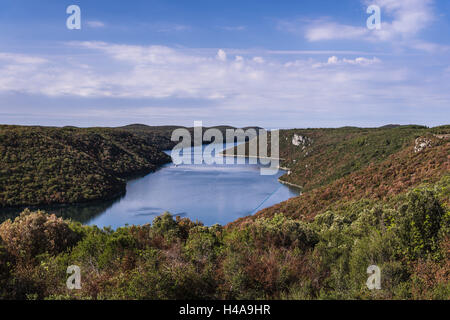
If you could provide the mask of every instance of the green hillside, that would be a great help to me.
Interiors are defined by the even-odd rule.
[[[247,220],[256,219],[260,216],[268,217],[280,213],[296,218],[311,219],[316,215],[341,203],[363,199],[385,200],[409,190],[424,183],[434,183],[450,171],[450,130],[448,126],[429,128],[414,126],[402,126],[391,128],[364,129],[358,128],[287,130],[280,132],[280,155],[284,160],[281,165],[291,168],[289,172],[282,176],[279,180],[295,184],[301,187],[302,192],[300,196],[262,210],[254,216],[242,218],[230,225],[235,225]],[[302,136],[305,142],[297,146],[292,143],[294,135]]]
[[[125,192],[125,179],[134,175],[147,173],[155,170],[159,166],[170,161],[170,157],[163,153],[155,143],[123,130],[97,128],[83,129],[70,127],[62,128],[7,126],[0,126],[0,207],[22,206],[46,204],[76,203],[104,199],[110,199]]]
[[[365,167],[370,164],[377,163],[385,159],[390,155],[402,149],[407,143],[411,144],[415,138],[427,134],[430,130],[424,127],[416,126],[402,126],[393,128],[380,128],[368,129],[351,127],[336,129],[288,130],[282,132],[280,139],[280,148],[284,166],[291,169],[291,174],[283,176],[282,180],[302,186],[305,191],[324,185]],[[293,144],[294,135],[304,138],[305,142],[299,142],[298,146]]]

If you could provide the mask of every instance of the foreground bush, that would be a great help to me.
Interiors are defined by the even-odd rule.
[[[0,225],[0,235],[8,252],[12,255],[20,262],[25,263],[29,263],[40,254],[47,253],[52,255],[56,255],[75,245],[82,235],[71,229],[68,223],[59,218],[54,215],[48,215],[40,211],[31,213],[29,210],[25,210],[22,214],[13,221],[9,220]]]

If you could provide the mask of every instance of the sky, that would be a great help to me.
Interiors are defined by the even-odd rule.
[[[193,126],[193,121],[203,121],[203,125],[259,126],[269,128],[291,128],[356,126],[373,127],[388,124],[420,124],[432,126],[450,124],[450,0],[248,0],[142,0],[120,1],[88,0],[0,0],[0,124],[66,126],[119,126],[133,123]],[[71,5],[78,5],[81,11],[81,29],[68,29],[66,23],[70,15],[65,10]],[[381,24],[379,29],[368,29],[366,20],[372,15],[366,11],[371,4],[380,7]]]

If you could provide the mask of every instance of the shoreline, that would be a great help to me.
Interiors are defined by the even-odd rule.
[[[125,196],[127,192],[127,187],[128,183],[134,180],[142,178],[161,169],[161,168],[172,163],[172,160],[164,163],[153,164],[154,168],[149,168],[137,170],[133,172],[129,172],[122,175],[117,176],[121,185],[116,192],[109,192],[100,197],[92,199],[86,199],[75,202],[60,202],[62,203],[55,202],[45,203],[23,204],[8,206],[0,206],[0,224],[1,222],[1,217],[3,213],[10,214],[12,213],[19,214],[26,209],[35,210],[33,211],[40,210],[46,211],[53,210],[59,210],[72,207],[86,207],[93,206],[111,201],[115,202]],[[110,186],[117,186],[117,184],[113,184]]]
[[[289,182],[282,180],[280,179],[282,178],[278,178],[278,182],[279,182],[286,185],[300,189],[303,189],[303,187]]]
[[[238,158],[236,157],[243,158],[248,158],[267,159],[283,161],[285,159],[281,158],[263,157],[257,156],[237,155],[223,154],[225,153],[221,152],[217,155],[225,157],[231,157]],[[281,181],[281,177],[277,179],[279,183],[302,190],[303,188],[302,186],[295,184],[282,180]],[[286,167],[280,166],[278,166],[278,169],[289,172],[291,169]]]
[[[225,154],[221,152],[217,155],[224,157],[231,157],[238,158],[236,157],[243,158],[249,158],[264,159],[277,160],[281,161],[286,160],[282,158],[268,157],[255,156],[239,155]],[[279,168],[281,168],[280,166]]]

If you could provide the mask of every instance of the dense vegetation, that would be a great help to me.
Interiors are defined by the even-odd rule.
[[[376,164],[404,148],[406,144],[413,144],[415,138],[428,134],[430,130],[425,127],[417,126],[401,126],[393,128],[358,128],[350,127],[335,129],[321,129],[289,130],[283,131],[280,140],[281,157],[285,159],[282,165],[291,169],[291,175],[286,175],[281,179],[301,186],[307,191],[327,184],[371,164]],[[307,142],[297,146],[292,143],[292,138],[294,134],[305,137]]]
[[[235,228],[225,228],[218,226],[206,227],[185,219],[174,219],[168,213],[156,218],[152,225],[126,227],[113,230],[80,225],[38,212],[33,213],[26,211],[14,221],[8,221],[0,225],[0,282],[0,296],[6,299],[206,299],[254,299],[267,298],[300,299],[334,298],[345,299],[449,299],[450,209],[442,200],[450,195],[450,176],[446,175],[437,183],[414,189],[385,203],[361,200],[319,215],[311,222],[297,220],[278,214],[271,218],[262,218]],[[367,278],[366,269],[371,264],[377,264],[382,270],[382,290],[369,291],[365,284]],[[67,290],[66,285],[68,265],[78,265],[82,272],[82,290]]]
[[[225,226],[204,227],[201,223],[173,217],[168,213],[156,218],[151,225],[125,227],[114,230],[87,226],[40,212],[24,211],[21,216],[0,224],[0,298],[11,299],[312,299],[450,299],[450,127],[446,126],[430,129],[418,126],[390,126],[376,129],[353,128],[289,130],[281,132],[281,156],[292,171],[281,178],[304,186],[302,195]],[[82,290],[68,290],[66,268],[71,265],[79,265],[82,272]],[[381,268],[382,289],[370,291],[366,286],[367,267],[374,264]],[[111,135],[130,134],[144,145],[149,143],[138,134],[112,128]],[[292,144],[293,135],[302,136],[301,143]]]
[[[0,126],[0,207],[49,204],[76,203],[102,199],[110,199],[124,193],[126,184],[124,179],[132,175],[147,173],[153,171],[160,165],[170,161],[170,157],[165,154],[155,145],[127,131],[119,130],[94,128],[86,129],[68,127],[64,128]]]
[[[303,191],[308,191],[328,184],[354,172],[387,159],[390,156],[408,147],[414,146],[415,138],[426,137],[433,140],[447,140],[450,135],[450,126],[444,126],[432,128],[415,125],[401,126],[389,125],[378,128],[364,128],[350,127],[315,129],[299,129],[279,130],[279,148],[282,168],[289,168],[289,172],[282,176],[281,180],[301,187]],[[239,154],[239,150],[236,148],[225,151],[231,154]],[[268,155],[271,149],[269,136]],[[248,144],[245,151],[247,156],[248,152]],[[299,138],[296,143],[294,143],[295,138]]]
[[[438,181],[442,176],[450,171],[450,144],[447,139],[431,136],[425,139],[430,145],[419,152],[415,152],[415,139],[408,143],[399,151],[388,156],[383,160],[379,159],[375,160],[361,169],[346,174],[330,183],[306,191],[299,197],[293,198],[269,208],[260,211],[256,216],[272,216],[278,212],[292,217],[313,219],[315,215],[337,206],[344,202],[355,201],[362,199],[369,199],[381,201],[389,199],[396,195],[401,194],[416,186],[426,182],[432,183]],[[314,175],[317,179],[326,176],[326,171],[332,171],[331,167],[325,166]],[[299,172],[291,174],[295,180]],[[340,167],[335,165],[336,172],[340,172]],[[248,217],[242,220],[254,219],[256,217]],[[341,153],[344,158],[347,153]],[[291,176],[285,175],[281,179]],[[349,153],[357,152],[353,150]]]

